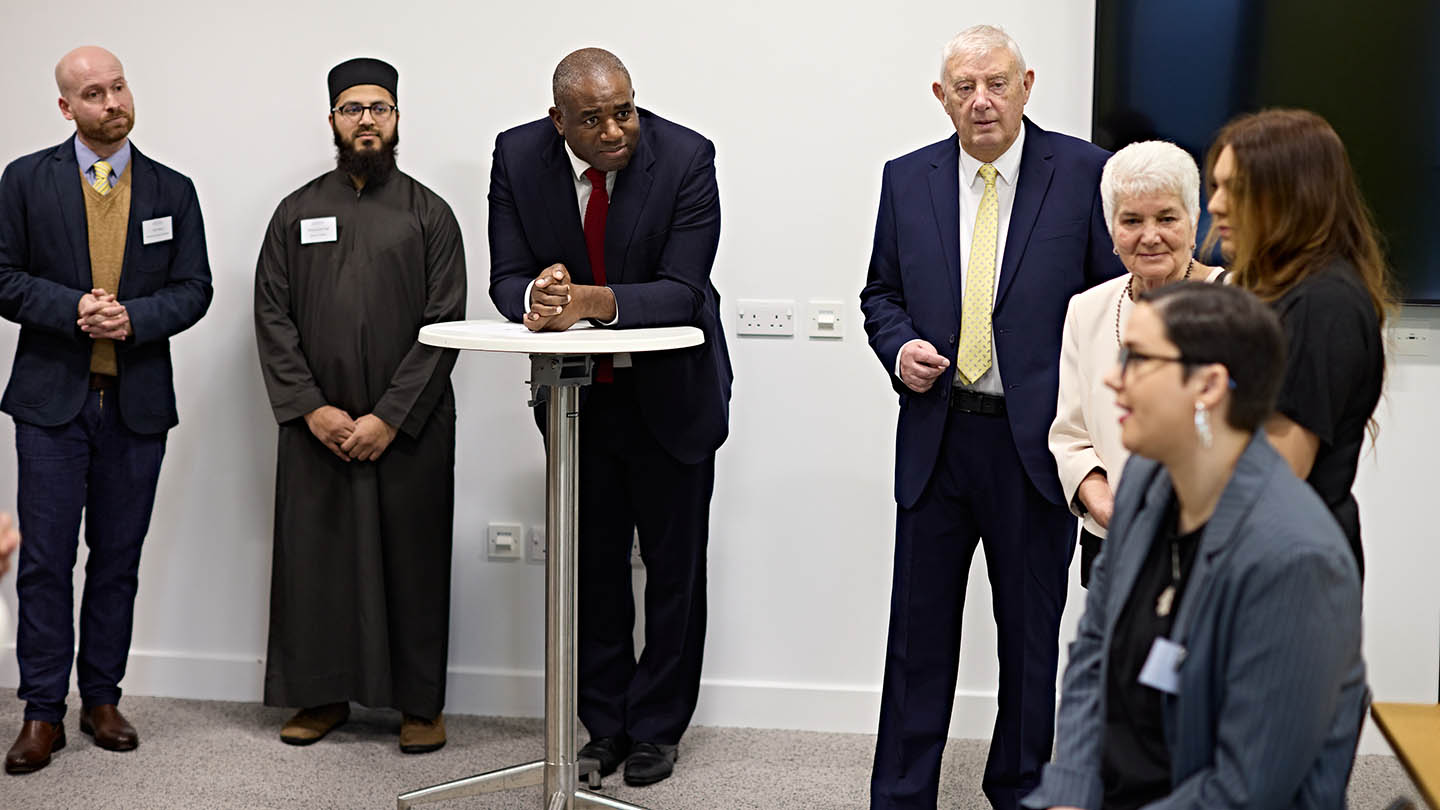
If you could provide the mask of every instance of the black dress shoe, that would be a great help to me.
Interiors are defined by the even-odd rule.
[[[677,745],[671,745],[641,742],[636,742],[625,764],[624,781],[629,786],[645,786],[659,782],[672,775],[677,756]]]
[[[623,735],[592,739],[578,751],[578,758],[587,758],[597,760],[600,765],[599,771],[602,776],[607,776],[615,772],[630,753],[631,745],[629,738]]]

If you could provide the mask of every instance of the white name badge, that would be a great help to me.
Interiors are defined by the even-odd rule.
[[[301,245],[328,242],[333,242],[337,240],[337,220],[335,216],[317,218],[303,219],[300,223],[300,241]]]
[[[147,245],[158,242],[167,241],[173,239],[172,217],[167,216],[143,221],[142,226],[142,238],[143,244]]]
[[[1184,647],[1164,638],[1156,638],[1138,678],[1139,683],[1175,696],[1179,693],[1179,668],[1187,654]]]

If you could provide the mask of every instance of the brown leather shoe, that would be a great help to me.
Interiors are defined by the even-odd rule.
[[[302,709],[293,716],[283,727],[280,734],[280,739],[287,744],[301,746],[311,744],[321,739],[331,731],[348,720],[350,712],[349,702],[343,702]]]
[[[84,733],[92,736],[96,745],[110,751],[127,751],[135,749],[139,742],[136,730],[119,711],[115,704],[103,704],[87,708],[82,707],[80,714],[79,728]]]
[[[5,761],[5,772],[12,774],[22,774],[37,771],[50,763],[52,753],[65,748],[66,740],[63,724],[32,720],[24,722],[16,740],[7,753]]]
[[[399,746],[402,753],[413,754],[428,753],[442,748],[446,742],[446,733],[442,713],[431,720],[411,715],[405,715],[400,731]]]

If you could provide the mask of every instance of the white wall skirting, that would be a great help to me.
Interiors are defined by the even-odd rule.
[[[879,710],[880,686],[784,683],[759,681],[703,680],[694,725],[794,729],[823,732],[874,734]],[[246,702],[261,701],[264,665],[261,658],[232,655],[204,655],[132,650],[123,687],[129,695]],[[540,717],[543,712],[543,672],[454,666],[449,670],[446,711],[455,714],[512,717]],[[995,716],[995,693],[957,692],[950,725],[950,737],[969,739],[989,739]],[[19,678],[14,645],[0,647],[0,688],[15,688]],[[1361,754],[1393,754],[1369,720],[1359,748]]]

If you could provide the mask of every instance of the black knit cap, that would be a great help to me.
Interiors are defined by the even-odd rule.
[[[372,58],[360,57],[343,62],[331,69],[327,78],[332,107],[340,94],[350,87],[361,85],[376,85],[388,90],[398,105],[398,73],[394,67],[383,61]]]

